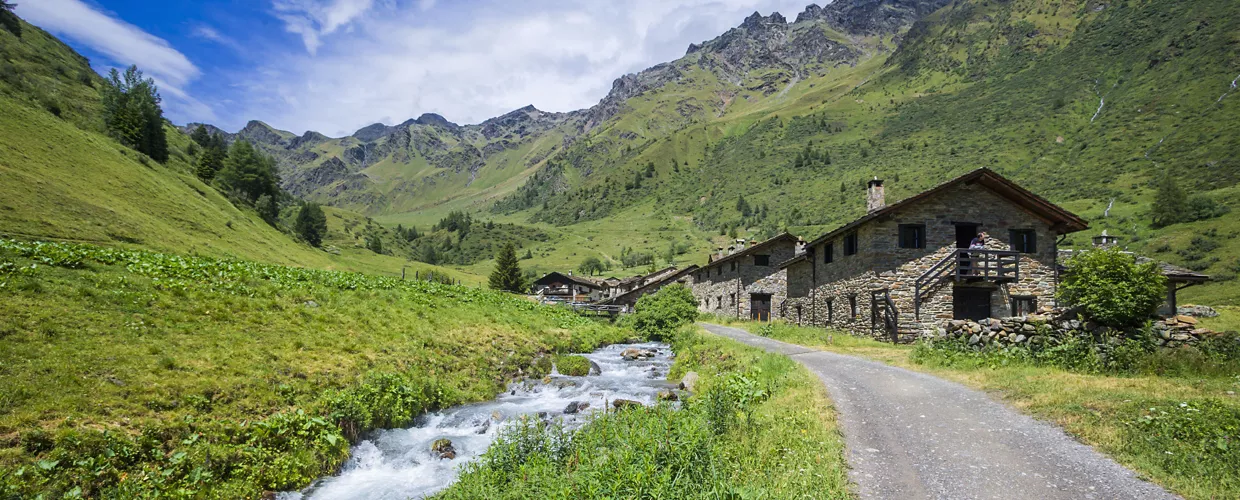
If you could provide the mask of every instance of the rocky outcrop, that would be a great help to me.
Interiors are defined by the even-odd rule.
[[[246,139],[252,143],[257,144],[280,147],[282,148],[287,147],[288,143],[283,134],[261,121],[253,120],[248,123],[243,129],[236,134],[237,137]]]
[[[294,171],[282,181],[282,186],[293,195],[300,197],[306,197],[318,189],[348,178],[350,173],[348,168],[339,158],[333,157],[318,165],[305,169]]]
[[[797,16],[796,23],[823,21],[833,28],[846,33],[858,35],[890,34],[895,33],[919,19],[949,4],[952,0],[840,0],[822,7],[811,5]]]

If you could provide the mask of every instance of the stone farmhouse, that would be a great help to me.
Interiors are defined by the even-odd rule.
[[[806,244],[804,251],[778,264],[780,280],[786,279],[786,301],[781,303],[776,316],[798,324],[835,327],[897,341],[922,333],[945,320],[1021,316],[1053,307],[1059,267],[1057,237],[1087,229],[1086,221],[989,170],[982,167],[897,203],[886,205],[882,181],[876,179],[868,183],[867,214]],[[984,249],[969,249],[970,243],[983,231],[989,236]],[[702,298],[729,297],[728,293],[711,288]],[[777,299],[785,293],[771,292]]]
[[[647,275],[638,275],[625,278],[620,278],[610,277],[603,279],[600,283],[604,288],[603,299],[613,299],[621,295],[628,293],[679,272],[676,266],[670,266],[663,269],[659,270]]]
[[[654,274],[652,279],[644,280],[644,284],[638,287],[613,297],[602,300],[599,304],[627,306],[628,309],[632,309],[640,298],[646,294],[653,293],[665,286],[678,283],[688,285],[691,279],[691,275],[700,267],[696,265],[691,265],[683,269],[669,268],[675,272],[667,273],[662,272]]]
[[[543,302],[567,302],[572,303],[593,302],[601,298],[603,291],[603,286],[596,282],[579,276],[573,276],[572,272],[565,274],[553,272],[547,274],[532,283],[532,292]]]
[[[775,312],[771,306],[784,303],[787,291],[785,270],[779,267],[779,263],[792,259],[798,251],[802,242],[795,236],[785,233],[768,240],[746,246],[743,241],[729,252],[711,256],[709,263],[693,272],[690,287],[698,302],[700,311],[717,315],[762,320],[770,320]]]

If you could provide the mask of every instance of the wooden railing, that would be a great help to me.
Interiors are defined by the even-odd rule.
[[[899,314],[895,304],[891,298],[889,289],[871,291],[871,333],[873,334],[882,325],[883,329],[891,338],[892,343],[898,343],[899,331]]]
[[[914,311],[916,318],[920,321],[920,312],[923,296],[940,281],[950,278],[958,282],[980,281],[999,282],[1007,282],[1019,280],[1020,266],[1020,253],[1013,251],[974,249],[956,249],[920,276],[915,283]]]

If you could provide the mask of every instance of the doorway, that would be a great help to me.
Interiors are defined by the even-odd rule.
[[[953,292],[953,319],[960,320],[970,320],[977,321],[989,318],[991,314],[991,300],[992,290],[988,288],[962,287],[954,287]]]
[[[968,249],[972,241],[979,234],[979,224],[967,224],[959,223],[955,225],[956,231],[957,248],[964,249]]]
[[[771,294],[751,294],[751,319],[759,321],[770,321],[771,299]]]

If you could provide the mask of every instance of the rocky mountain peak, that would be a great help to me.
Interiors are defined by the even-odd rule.
[[[389,127],[381,123],[374,123],[358,130],[351,136],[363,142],[372,142],[387,136],[395,129],[393,127]]]
[[[770,16],[764,17],[758,12],[754,12],[741,23],[740,27],[749,30],[776,28],[783,28],[787,23],[786,18],[777,12],[773,12]]]
[[[922,17],[948,4],[952,0],[838,0],[823,7],[809,5],[797,18],[797,22],[825,21],[834,28],[847,33],[864,35],[894,33]]]
[[[284,137],[275,129],[261,121],[255,120],[251,120],[243,129],[235,135],[246,139],[251,142],[256,143],[275,145],[283,145],[284,141]]]
[[[456,130],[460,128],[458,125],[448,120],[442,116],[434,113],[424,113],[415,120],[416,123],[429,126],[438,127],[450,130]]]

